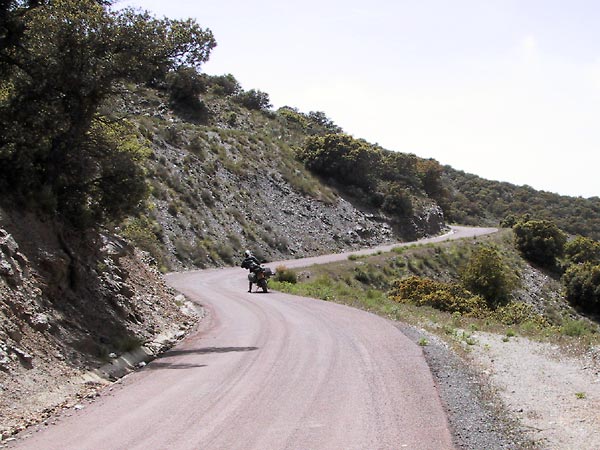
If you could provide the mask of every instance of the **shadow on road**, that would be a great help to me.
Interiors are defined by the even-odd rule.
[[[174,363],[162,362],[155,360],[147,367],[149,370],[170,369],[192,369],[206,367],[206,365],[202,364],[194,364],[178,363]]]
[[[171,369],[190,369],[206,367],[206,364],[197,364],[181,362],[169,362],[169,359],[174,357],[183,355],[200,354],[221,353],[254,351],[258,349],[258,347],[206,347],[204,348],[181,350],[172,350],[157,358],[148,365],[148,370]]]
[[[191,349],[171,350],[166,353],[159,359],[166,358],[173,356],[189,354],[197,354],[218,353],[241,352],[255,351],[259,347],[203,347],[205,348]]]

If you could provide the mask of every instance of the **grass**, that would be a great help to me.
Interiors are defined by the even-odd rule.
[[[507,342],[515,336],[522,335],[540,341],[549,341],[574,347],[585,349],[600,342],[596,326],[588,321],[558,318],[554,323],[522,304],[498,309],[494,314],[478,317],[466,317],[457,312],[453,313],[443,312],[428,306],[419,307],[414,305],[394,302],[386,294],[393,280],[417,274],[448,282],[459,279],[461,268],[472,254],[474,245],[487,241],[499,246],[509,265],[517,270],[524,265],[504,232],[494,236],[478,238],[477,243],[467,240],[398,248],[386,253],[366,256],[352,255],[345,261],[315,266],[297,271],[297,283],[273,282],[273,289],[304,296],[345,304],[416,326],[445,337],[468,348],[479,344],[472,333],[482,331],[504,335],[503,341]]]

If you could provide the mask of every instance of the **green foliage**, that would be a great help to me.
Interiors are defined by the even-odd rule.
[[[166,77],[167,86],[171,103],[175,109],[189,115],[191,119],[201,120],[205,120],[208,115],[207,108],[200,99],[200,95],[207,90],[206,79],[200,75],[196,69],[191,67],[180,67],[175,70],[170,72]]]
[[[470,291],[482,296],[492,308],[507,302],[515,283],[508,266],[505,264],[498,248],[490,246],[481,246],[472,254],[466,266],[462,271],[461,278],[463,285]]]
[[[365,266],[361,265],[354,268],[354,278],[361,283],[368,286],[373,287],[382,288],[387,285],[384,275],[382,273],[371,266]]]
[[[524,215],[528,214],[532,217],[553,221],[561,229],[573,235],[583,235],[600,241],[600,196],[588,198],[563,196],[549,192],[535,190],[529,186],[518,186],[504,182],[492,181],[445,166],[442,182],[448,194],[442,207],[447,220],[457,223],[472,225],[486,224],[492,226],[502,222],[502,226],[511,227]]]
[[[255,110],[267,110],[272,106],[268,94],[259,90],[251,89],[251,90],[237,94],[234,101],[236,101],[248,109]]]
[[[434,159],[420,159],[416,161],[416,170],[422,186],[426,193],[444,207],[446,203],[448,195],[448,191],[442,180],[443,172],[443,167]]]
[[[334,180],[349,194],[358,200],[379,209],[400,221],[413,215],[414,198],[425,197],[425,187],[436,194],[439,200],[444,199],[444,191],[440,183],[441,169],[434,160],[420,163],[415,155],[387,151],[378,146],[342,133],[317,135],[308,138],[304,146],[297,151],[297,157],[311,171],[323,177]]]
[[[457,312],[467,316],[478,316],[487,310],[487,304],[483,298],[470,292],[458,284],[440,282],[425,278],[414,276],[404,279],[395,281],[388,293],[388,297],[393,300],[400,303],[408,303],[420,306],[430,306],[442,311],[453,312]]]
[[[122,230],[123,236],[132,242],[137,247],[148,252],[151,255],[160,262],[162,261],[162,251],[159,237],[162,233],[162,229],[157,222],[152,222],[147,216],[141,216],[136,218],[128,219],[125,224]]]
[[[323,176],[331,177],[344,184],[351,185],[366,189],[375,187],[374,171],[379,165],[377,161],[381,159],[381,154],[365,141],[355,139],[347,134],[328,134],[324,136],[317,136],[308,138],[304,147],[298,150],[299,159],[304,162],[307,168],[316,173]]]
[[[274,279],[277,281],[295,284],[297,283],[297,277],[296,272],[287,268],[286,266],[278,266],[276,269],[276,274]]]
[[[343,132],[342,128],[335,124],[331,119],[327,117],[325,113],[320,111],[310,111],[307,116],[308,122],[308,130],[309,134],[338,134]]]
[[[99,111],[116,91],[116,84],[123,81],[151,82],[161,78],[170,70],[182,66],[198,68],[207,59],[215,43],[211,32],[200,28],[195,22],[153,18],[147,14],[127,9],[112,12],[106,3],[89,0],[57,0],[52,2],[15,2],[10,7],[2,6],[8,39],[2,39],[0,47],[0,71],[2,75],[0,115],[0,192],[36,203],[43,191],[46,206],[84,228],[101,221],[119,220],[125,214],[133,212],[145,195],[143,176],[137,156],[120,145],[120,137],[115,139],[116,128],[127,126]],[[119,131],[128,142],[133,142],[128,131]]]
[[[208,80],[211,87],[212,92],[217,95],[224,96],[231,96],[239,94],[242,91],[241,86],[232,74],[225,74],[227,75],[213,76],[209,77]]]
[[[548,321],[542,316],[534,311],[533,307],[531,305],[521,302],[510,302],[496,308],[490,316],[497,321],[505,325],[514,325],[528,323],[533,324],[535,327],[540,328],[545,327],[549,325]]]
[[[310,135],[318,135],[323,136],[329,134],[338,134],[344,131],[322,112],[318,111],[312,111],[307,114],[302,113],[296,108],[285,106],[280,108],[277,112],[280,116],[286,120],[288,124],[305,132]]]
[[[564,257],[568,264],[573,264],[589,262],[589,263],[600,264],[600,243],[589,238],[581,236],[576,236],[565,244],[564,249]]]
[[[595,332],[589,325],[586,321],[582,320],[567,319],[563,323],[560,328],[560,332],[564,335],[574,337],[580,337]]]
[[[563,276],[563,281],[566,290],[565,293],[566,298],[573,306],[581,308],[584,312],[595,313],[600,313],[600,265],[595,265],[586,261],[586,263],[573,265],[568,269]]]
[[[401,217],[410,217],[413,213],[413,205],[411,196],[407,190],[397,184],[390,184],[384,194],[382,208],[386,213]]]
[[[567,238],[565,234],[553,222],[546,220],[529,220],[529,221],[517,223],[513,228],[515,235],[515,242],[517,247],[526,259],[545,267],[553,268],[556,264],[556,259],[562,255]]]
[[[308,121],[304,114],[300,113],[296,108],[285,106],[278,109],[277,112],[281,117],[285,119],[288,124],[294,127],[298,127],[299,129],[304,130],[308,127]]]

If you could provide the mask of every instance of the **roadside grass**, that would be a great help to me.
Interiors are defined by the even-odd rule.
[[[523,336],[539,341],[549,341],[568,348],[570,352],[578,353],[600,344],[599,325],[583,318],[558,314],[549,307],[549,314],[537,313],[523,303],[514,302],[490,312],[472,317],[455,312],[441,311],[430,306],[422,306],[394,301],[388,294],[394,280],[414,276],[426,277],[443,282],[455,282],[460,279],[460,272],[477,246],[481,244],[494,244],[499,250],[507,264],[519,277],[526,264],[513,247],[510,230],[504,230],[494,235],[439,243],[396,248],[389,252],[366,256],[353,254],[345,261],[295,269],[297,283],[272,281],[272,289],[292,294],[336,302],[361,309],[432,332],[468,351],[470,346],[479,345],[473,333],[480,331],[504,335],[507,340]]]

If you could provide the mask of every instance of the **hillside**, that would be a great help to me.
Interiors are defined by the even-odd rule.
[[[551,220],[568,233],[586,236],[596,240],[600,240],[600,198],[596,197],[588,198],[563,196],[548,192],[536,190],[528,186],[518,186],[510,183],[486,180],[445,165],[444,170],[444,181],[448,194],[444,204],[444,212],[448,221],[473,225],[478,224],[497,225],[506,218],[510,216],[518,217],[528,215],[534,218]]]
[[[7,436],[27,424],[49,416],[55,406],[70,404],[75,395],[92,395],[100,380],[91,382],[82,376],[145,344],[155,355],[193,326],[199,317],[163,283],[161,274],[168,271],[236,265],[244,249],[251,249],[260,259],[273,260],[337,252],[438,234],[446,228],[446,221],[496,225],[508,215],[529,215],[556,220],[566,231],[598,238],[600,215],[598,199],[574,199],[481,179],[412,155],[395,152],[347,135],[322,112],[303,113],[290,106],[273,111],[267,94],[254,90],[244,91],[232,75],[206,76],[198,70],[216,44],[209,30],[192,23],[107,14],[102,2],[67,0],[50,5],[38,2],[12,2],[1,6],[0,49],[0,334],[0,387],[3,412],[0,434]],[[523,297],[533,297],[549,278],[541,272],[531,271],[532,283]],[[435,268],[441,273],[457,270],[441,266]]]
[[[136,123],[152,151],[146,165],[151,191],[146,210],[142,217],[128,221],[121,231],[159,259],[166,268],[203,267],[236,263],[244,249],[249,248],[262,258],[300,257],[439,233],[444,227],[443,215],[436,203],[423,193],[417,193],[420,205],[409,218],[398,218],[373,207],[357,205],[351,194],[326,183],[309,172],[295,157],[295,151],[311,133],[325,133],[325,129],[316,124],[311,129],[301,127],[290,121],[290,108],[277,112],[247,108],[237,102],[235,96],[218,94],[219,80],[210,80],[207,92],[199,97],[205,114],[201,121],[191,121],[170,101],[168,90],[131,87],[122,107],[132,122]]]

